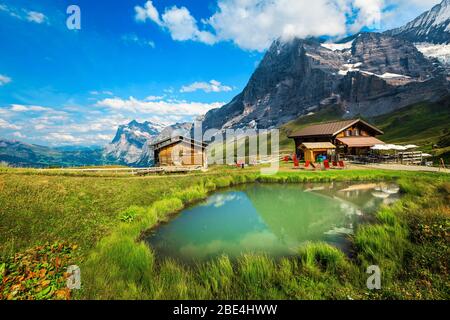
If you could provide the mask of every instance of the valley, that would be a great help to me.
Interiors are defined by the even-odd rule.
[[[361,117],[372,121],[386,130],[386,142],[417,143],[423,151],[430,152],[437,158],[448,159],[448,134],[445,127],[448,116],[450,89],[450,68],[448,62],[450,49],[449,0],[440,3],[403,27],[381,33],[373,32],[362,32],[333,43],[319,38],[295,39],[287,41],[275,40],[267,51],[242,92],[221,108],[211,110],[201,117],[203,130],[215,129],[219,131],[229,129],[266,129],[279,128],[281,132],[281,150],[286,152],[290,149],[287,133],[306,125],[323,121]],[[148,121],[141,123],[134,120],[120,127],[109,145],[74,151],[67,151],[4,140],[0,142],[0,161],[11,166],[37,167],[99,165],[121,165],[137,167],[154,166],[152,144],[175,133],[184,136],[190,136],[193,126],[191,122],[174,124],[168,126]],[[420,133],[413,133],[412,128],[418,128]]]
[[[95,46],[79,49],[91,53],[82,68],[72,68],[74,80],[67,85],[51,56],[32,51],[26,60],[34,64],[26,76],[0,75],[0,98],[16,99],[28,105],[10,104],[0,107],[0,128],[7,138],[0,138],[0,300],[424,300],[449,300],[450,165],[450,0],[444,0],[401,27],[379,30],[371,24],[352,29],[354,21],[346,21],[339,37],[329,35],[301,36],[296,33],[271,37],[261,53],[219,32],[228,25],[217,27],[227,8],[221,0],[213,17],[196,20],[186,6],[161,9],[150,0],[127,9],[119,0],[112,5],[123,19],[123,9],[136,14],[95,34]],[[36,27],[32,33],[53,28],[53,20],[38,12],[14,9],[0,3],[0,16]],[[39,57],[55,83],[39,90],[24,90],[46,82],[32,56]],[[178,303],[173,314],[208,316],[206,310]],[[274,7],[275,15],[263,10],[253,22],[272,23],[287,10]],[[368,270],[381,270],[381,286],[368,286]],[[205,141],[190,138],[201,121],[203,133],[213,131]],[[80,288],[69,286],[74,266],[81,271]],[[259,10],[279,2],[275,1],[235,1],[248,6],[257,3]],[[86,28],[69,39],[88,39],[91,15],[86,18]],[[66,84],[67,91],[80,99],[62,99],[57,88]],[[260,139],[254,155],[249,152],[251,141],[245,130]],[[58,108],[30,104],[34,100],[49,100]],[[223,142],[228,130],[237,130],[239,137]],[[230,67],[244,58],[249,71]],[[356,12],[343,11],[343,21],[358,16]],[[124,34],[123,26],[140,34]],[[82,86],[71,88],[80,79],[86,79]],[[239,30],[240,21],[232,20],[232,26]],[[18,62],[18,70],[27,67],[23,60]],[[295,6],[301,1],[281,1]],[[251,41],[261,38],[253,31]],[[230,70],[245,78],[230,76]],[[243,21],[248,11],[240,10]],[[223,57],[230,54],[233,63]],[[21,87],[26,77],[32,79]]]

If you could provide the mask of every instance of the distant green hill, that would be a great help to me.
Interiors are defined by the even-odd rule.
[[[41,146],[23,143],[18,141],[0,140],[0,161],[12,166],[23,167],[67,167],[91,165],[101,165],[106,164],[102,156],[102,150],[99,148],[96,149],[82,148],[70,150],[63,150]]]
[[[450,159],[450,97],[448,97],[436,103],[425,102],[406,107],[389,114],[372,118],[364,119],[382,129],[386,133],[381,138],[384,142],[403,144],[415,144],[419,145],[421,150],[432,153],[438,159],[442,156],[448,163]],[[280,142],[280,150],[287,153],[293,151],[293,141],[287,137],[292,133],[309,125],[327,121],[342,119],[343,113],[338,107],[330,107],[332,108],[323,109],[312,115],[299,118],[284,125],[280,129],[281,133]]]
[[[412,143],[421,146],[421,150],[429,152],[438,157],[442,157],[448,160],[450,157],[450,97],[436,103],[423,103],[404,108],[390,114],[374,118],[372,122],[383,130],[386,134],[382,136],[383,141],[401,144],[408,143]]]

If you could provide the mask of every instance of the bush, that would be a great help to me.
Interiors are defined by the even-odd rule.
[[[222,177],[218,178],[215,179],[215,183],[218,188],[225,188],[231,186],[233,181],[232,177],[228,177],[230,176],[226,177]]]
[[[142,207],[138,206],[131,206],[128,208],[119,215],[119,219],[123,222],[129,223],[134,221],[136,218],[144,216],[146,212],[146,209]]]

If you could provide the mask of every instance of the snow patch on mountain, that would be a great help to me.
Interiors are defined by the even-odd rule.
[[[150,141],[154,141],[165,127],[159,123],[148,122],[140,123],[134,120],[129,123],[130,124],[119,126],[115,137],[112,142],[105,147],[103,155],[106,159],[118,162],[119,163],[129,165],[133,165],[141,160],[143,147]]]
[[[446,64],[450,64],[450,44],[440,44],[420,43],[416,43],[415,45],[417,49],[427,57],[431,58],[435,58],[439,60],[441,63]]]
[[[425,42],[439,44],[450,44],[450,0],[445,0],[430,10],[424,13],[412,21],[401,27],[386,32],[388,35],[401,37],[412,42]]]
[[[342,51],[346,50],[351,49],[354,41],[349,41],[351,42],[341,43],[322,43],[321,46],[328,49],[332,51]]]

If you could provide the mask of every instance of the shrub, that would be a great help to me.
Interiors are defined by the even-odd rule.
[[[228,176],[229,177],[223,177],[217,178],[214,180],[217,187],[219,188],[223,188],[231,186],[233,181],[232,177]]]
[[[183,201],[178,198],[168,198],[161,200],[157,201],[153,204],[151,208],[159,219],[165,219],[167,214],[173,213],[178,211],[182,209],[183,207]]]
[[[129,223],[134,221],[136,218],[144,216],[146,212],[146,209],[142,207],[136,206],[131,206],[128,208],[119,215],[119,219],[123,222]]]

